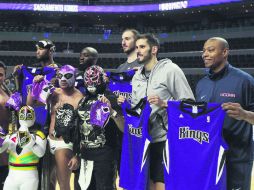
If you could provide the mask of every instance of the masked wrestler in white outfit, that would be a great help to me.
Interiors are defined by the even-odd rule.
[[[37,166],[40,157],[44,155],[46,148],[46,144],[47,142],[45,136],[41,131],[34,129],[35,115],[33,108],[29,106],[25,106],[20,109],[19,114],[19,119],[20,127],[18,131],[12,134],[6,135],[2,145],[0,143],[0,153],[8,149],[9,153],[9,173],[4,184],[4,190],[37,190],[39,181],[38,176]]]

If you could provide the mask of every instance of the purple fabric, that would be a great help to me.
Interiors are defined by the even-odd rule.
[[[1,136],[0,139],[0,147],[2,147],[2,145],[4,141],[4,140]]]
[[[110,114],[110,110],[108,104],[97,100],[91,107],[90,112],[90,123],[93,125],[103,128],[107,123],[109,119]]]
[[[61,67],[59,71],[60,72],[70,72],[74,74],[75,76],[76,69],[70,65],[65,65]]]
[[[6,133],[2,127],[0,127],[0,147],[1,147],[4,141],[4,137],[6,134]]]
[[[0,128],[0,136],[5,136],[6,134],[5,130],[1,127]]]
[[[36,100],[40,101],[41,102],[46,104],[46,101],[49,95],[53,93],[55,89],[53,85],[48,81],[45,79],[39,82],[33,82],[32,87],[31,94],[33,99]]]
[[[21,94],[17,92],[16,92],[12,94],[6,103],[6,107],[12,108],[13,109],[17,111],[20,109],[22,103],[21,100],[22,102],[21,98]]]

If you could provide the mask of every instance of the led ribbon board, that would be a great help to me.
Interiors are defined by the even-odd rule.
[[[179,1],[166,3],[156,4],[131,5],[104,5],[90,6],[74,5],[52,4],[42,4],[8,3],[0,3],[0,10],[16,10],[23,11],[21,10],[28,11],[40,11],[63,12],[82,12],[93,13],[91,12],[98,13],[123,13],[146,12],[170,11],[179,9],[183,9],[196,7],[203,6],[214,5],[224,3],[241,2],[242,0],[190,0],[186,1]]]

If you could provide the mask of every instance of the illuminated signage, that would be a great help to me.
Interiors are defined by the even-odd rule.
[[[66,12],[78,12],[78,5],[69,5],[53,4],[33,4],[33,10],[36,11],[49,11]]]
[[[192,8],[195,7],[213,5],[224,3],[239,2],[243,0],[187,0],[185,1],[179,1],[166,3],[156,4],[131,5],[100,5],[92,6],[74,5],[52,4],[39,4],[5,3],[0,3],[0,10],[19,10],[38,11],[42,11],[63,12],[88,12],[93,13],[91,12],[98,13],[123,13],[146,12],[169,11],[180,9]]]
[[[183,9],[188,7],[188,1],[178,1],[180,2],[165,3],[159,4],[159,11],[166,11],[179,9]]]

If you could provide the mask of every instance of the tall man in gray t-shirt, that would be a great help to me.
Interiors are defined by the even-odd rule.
[[[123,52],[126,53],[127,57],[127,58],[126,62],[118,66],[118,67],[116,70],[116,72],[123,72],[133,68],[138,67],[140,66],[138,62],[137,61],[137,55],[135,51],[135,44],[137,37],[139,34],[139,32],[137,30],[133,29],[126,29],[122,34],[122,44]]]

